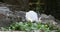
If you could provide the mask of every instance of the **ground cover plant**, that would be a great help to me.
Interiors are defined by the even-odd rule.
[[[38,23],[26,22],[15,22],[17,23],[12,23],[14,24],[10,25],[10,27],[1,27],[1,30],[6,31],[10,30],[8,31],[13,30],[16,31],[14,30],[23,31],[27,31],[38,30],[42,30],[46,32],[50,32],[48,25],[44,24]]]

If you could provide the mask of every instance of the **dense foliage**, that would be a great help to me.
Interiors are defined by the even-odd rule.
[[[15,22],[17,23],[13,23],[10,27],[4,27],[6,28],[1,27],[1,30],[7,30],[5,31],[10,30],[16,30],[23,31],[27,31],[38,30],[42,30],[46,32],[49,32],[50,31],[48,25],[43,24],[39,23],[35,23],[29,22]]]

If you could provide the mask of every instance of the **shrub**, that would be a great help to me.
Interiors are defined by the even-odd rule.
[[[4,27],[6,28],[2,27],[1,30],[14,30],[23,31],[27,31],[38,30],[44,30],[45,32],[49,32],[50,31],[48,25],[44,25],[40,23],[36,23],[28,22],[15,22],[17,23],[12,23],[14,24],[10,25],[10,27]]]

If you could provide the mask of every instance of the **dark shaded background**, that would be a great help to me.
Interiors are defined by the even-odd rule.
[[[50,14],[53,15],[56,19],[60,19],[60,0],[0,0],[0,2],[1,2],[13,5],[19,5],[20,9],[21,10],[28,11],[29,10],[33,10],[38,11],[36,9],[37,7],[41,9],[38,9],[40,13],[44,13],[48,15]],[[40,1],[40,4],[36,4],[36,2],[37,2]],[[18,9],[17,8],[17,10],[18,10]]]

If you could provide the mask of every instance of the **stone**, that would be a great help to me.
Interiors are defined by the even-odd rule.
[[[39,18],[39,21],[40,19],[41,23],[46,24],[47,23],[55,25],[58,24],[55,20],[54,16],[51,15],[41,14]]]
[[[21,18],[21,21],[25,21],[25,18],[26,12],[22,11],[16,11],[15,14],[16,17]]]
[[[40,16],[41,20],[46,20],[44,19],[49,20],[55,20],[55,17],[51,15],[41,14]]]
[[[6,15],[8,12],[9,11],[10,11],[8,7],[0,7],[0,14]]]
[[[41,20],[43,20],[47,18],[49,16],[45,14],[41,14],[40,16]]]
[[[48,15],[48,18],[51,20],[55,20],[55,17],[51,15]]]
[[[56,30],[52,30],[51,32],[56,32]]]
[[[16,11],[15,14],[16,16],[21,17],[25,17],[26,13],[27,12],[21,11]]]
[[[0,6],[0,27],[4,27],[11,26],[9,25],[13,22],[10,21],[13,21],[9,18],[7,17],[11,17],[14,18],[15,15],[14,15],[12,11],[10,11],[10,9],[8,7],[4,6]]]

